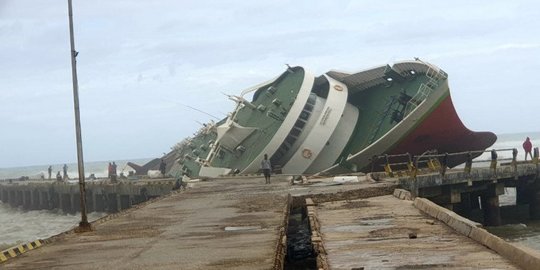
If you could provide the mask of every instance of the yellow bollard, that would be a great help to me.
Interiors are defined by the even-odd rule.
[[[391,164],[386,164],[384,167],[385,171],[387,175],[387,176],[392,177],[393,177],[393,173],[391,168],[390,165]]]

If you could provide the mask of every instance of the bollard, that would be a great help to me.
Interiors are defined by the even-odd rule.
[[[495,150],[493,149],[491,152],[491,162],[490,167],[492,171],[492,177],[496,182],[497,175],[496,177],[497,159],[498,156]]]
[[[446,169],[448,161],[448,153],[445,153],[443,157],[442,163],[440,167],[440,173],[444,178],[446,171]]]
[[[412,157],[411,157],[410,153],[407,153],[408,160],[407,167],[409,171],[409,175],[414,178],[416,178],[417,172],[416,173],[416,168],[413,163],[412,161]]]
[[[470,175],[472,167],[472,154],[473,153],[469,152],[467,153],[467,157],[465,165],[464,172],[468,175]]]
[[[540,179],[540,171],[539,154],[539,148],[537,147],[536,146],[533,150],[533,164],[537,165],[536,166],[536,179]]]
[[[385,154],[385,159],[386,163],[384,167],[386,173],[389,177],[393,177],[393,173],[391,168],[390,166],[389,159],[387,154]]]
[[[511,162],[514,172],[514,179],[517,180],[518,180],[517,160],[517,158],[518,150],[515,148],[513,148],[512,151],[512,164]]]

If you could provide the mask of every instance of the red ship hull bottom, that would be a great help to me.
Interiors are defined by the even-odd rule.
[[[409,153],[413,155],[418,155],[423,153],[428,150],[436,150],[440,153],[447,153],[479,150],[483,150],[494,144],[497,138],[495,134],[491,132],[474,132],[465,127],[455,111],[450,95],[448,95],[430,115],[418,126],[391,150],[389,154],[396,154]],[[447,166],[453,167],[466,161],[466,155],[449,158]],[[478,154],[472,157],[480,155]]]

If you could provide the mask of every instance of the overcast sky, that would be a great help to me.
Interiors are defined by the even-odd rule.
[[[234,106],[221,92],[236,94],[250,86],[271,78],[284,71],[284,64],[301,65],[318,75],[332,69],[354,71],[416,57],[437,65],[447,72],[455,107],[466,126],[473,130],[505,133],[540,131],[538,112],[540,97],[540,2],[533,1],[371,1],[213,1],[74,0],[74,17],[80,93],[80,103],[85,161],[112,160],[161,156],[173,145],[200,128],[197,122],[207,122],[211,117],[184,106],[189,105],[221,118]],[[67,8],[67,0],[0,0],[0,167],[76,162],[76,154]]]

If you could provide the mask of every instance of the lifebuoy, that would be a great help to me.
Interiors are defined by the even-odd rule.
[[[338,91],[342,91],[343,89],[344,88],[340,85],[334,85],[334,89]]]
[[[304,149],[302,153],[302,156],[307,159],[310,159],[312,155],[312,151],[308,149]]]

